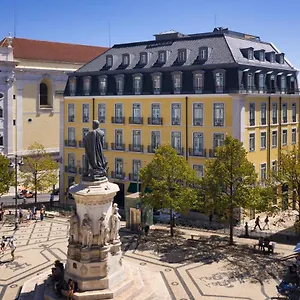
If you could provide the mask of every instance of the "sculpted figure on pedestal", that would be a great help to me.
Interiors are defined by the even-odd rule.
[[[99,121],[95,120],[93,122],[93,129],[85,136],[83,140],[85,149],[85,163],[84,168],[83,179],[87,181],[95,181],[107,176],[107,163],[105,159],[103,150],[104,146],[104,133],[99,127]]]
[[[106,220],[106,213],[103,213],[100,219],[99,220],[99,227],[98,244],[99,246],[103,246],[107,245],[108,235],[108,228]]]
[[[112,210],[112,214],[110,220],[110,240],[113,242],[119,240],[120,236],[119,238],[120,221],[121,217],[119,213],[118,214],[119,209],[117,206],[116,202],[113,206]]]
[[[93,242],[93,236],[91,220],[89,218],[87,214],[85,214],[82,223],[82,227],[81,231],[82,235],[82,246],[85,247],[91,247]]]
[[[70,237],[69,239],[70,243],[77,243],[79,240],[79,220],[78,216],[76,212],[76,210],[75,209],[70,219],[70,229],[69,231]]]

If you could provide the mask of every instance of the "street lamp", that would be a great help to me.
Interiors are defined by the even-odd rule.
[[[23,163],[22,156],[20,159],[18,155],[14,155],[14,159],[15,160],[11,161],[10,166],[11,169],[14,169],[15,175],[15,183],[14,181],[15,187],[15,229],[16,231],[19,227],[18,220],[18,165],[23,165]]]

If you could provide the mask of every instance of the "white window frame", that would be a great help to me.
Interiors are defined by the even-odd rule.
[[[99,123],[105,123],[106,121],[106,103],[98,103],[98,107],[97,105],[98,111],[97,109],[98,115],[98,119]]]
[[[296,128],[292,128],[292,132],[291,136],[292,140],[292,144],[296,144],[297,142],[297,129]]]
[[[127,66],[130,64],[130,55],[126,53],[127,54],[123,54],[122,57],[122,65]]]
[[[69,92],[70,96],[75,96],[76,94],[77,82],[77,78],[75,77],[70,77],[69,80]]]
[[[222,69],[218,69],[213,71],[214,76],[215,88],[216,93],[223,93],[224,89],[226,85],[226,79],[225,74],[226,76],[226,70]]]
[[[293,102],[292,105],[292,112],[291,110],[292,116],[292,120],[290,120],[294,123],[297,122],[297,106],[296,102]]]
[[[148,62],[148,56],[147,52],[143,52],[141,53],[140,54],[140,64],[146,65]]]
[[[278,134],[277,130],[273,130],[272,133],[272,148],[276,148],[278,145]],[[276,135],[276,140],[275,138]],[[274,142],[275,140],[275,144]]]
[[[260,180],[261,182],[266,179],[267,175],[267,164],[265,163],[261,163],[260,166]],[[263,175],[265,176],[262,176]]]
[[[282,132],[282,146],[286,146],[288,143],[288,133],[287,129],[283,129]]]
[[[85,96],[86,96],[90,95],[91,89],[91,76],[84,76],[83,79],[83,92]]]
[[[158,54],[158,62],[161,63],[166,63],[167,54],[166,51],[162,50],[163,51],[159,51]]]
[[[265,150],[267,147],[267,132],[265,131],[261,131],[260,134],[260,148],[261,150]]]
[[[255,132],[250,132],[249,135],[249,152],[254,152],[255,150],[255,141],[256,143],[255,136]]]
[[[159,94],[161,93],[162,81],[162,74],[158,72],[159,73],[153,73],[151,74],[153,87],[153,94]]]
[[[106,95],[107,91],[107,76],[105,75],[100,76],[98,77],[99,83],[99,89],[100,95]]]
[[[132,143],[133,147],[140,147],[142,143],[142,131],[139,129],[136,129],[132,130]]]
[[[157,130],[152,130],[151,132],[150,139],[150,143],[151,147],[155,148],[161,145],[161,132]],[[155,138],[155,142],[157,142],[158,139],[158,143],[153,143],[154,141],[153,137],[156,136]]]
[[[114,133],[115,137],[114,135],[114,141],[115,145],[120,145],[124,144],[124,134],[123,129],[115,129]]]
[[[182,133],[179,131],[171,131],[171,147],[172,147],[176,150],[177,150],[181,151],[182,145]],[[177,144],[179,145],[176,145]]]
[[[259,73],[259,81],[258,79],[259,83],[259,91],[262,92],[264,91],[265,87],[265,74],[261,73]]]
[[[267,125],[267,104],[266,102],[262,102],[260,106],[260,125]],[[264,119],[264,123],[263,121]]]
[[[117,96],[118,95],[123,95],[124,89],[124,78],[125,78],[124,74],[118,74],[120,75],[115,75],[116,87]]]
[[[112,67],[113,65],[113,56],[111,55],[107,55],[106,58],[106,66],[108,67]]]
[[[199,92],[199,94],[203,92],[204,84],[204,71],[198,70],[193,72],[193,81],[194,91],[197,95]]]
[[[203,178],[204,176],[204,165],[200,164],[194,164],[193,166],[193,170],[195,170],[195,173],[196,171],[198,177]]]
[[[178,49],[178,62],[185,62],[187,58],[187,50],[185,49]]]
[[[140,73],[136,74],[134,74],[133,77],[133,86],[134,94],[137,95],[141,95],[143,90],[143,75]]]
[[[223,145],[225,140],[225,133],[213,133],[213,149],[215,149],[215,148]],[[220,139],[216,139],[216,135],[217,136],[223,137]],[[222,142],[220,143],[221,142],[216,143],[219,145],[215,145],[215,141],[218,141],[217,140]]]
[[[256,106],[254,102],[250,102],[249,105],[249,115],[248,113],[249,119],[248,119],[249,121],[249,126],[255,126],[256,124]],[[254,122],[252,125],[251,121],[254,120]]]
[[[260,51],[259,54],[259,61],[263,62],[264,60],[265,62],[265,52],[264,51]]]
[[[82,106],[82,123],[89,123],[90,121],[90,104],[88,103],[83,103]],[[88,114],[85,114],[85,113],[87,110]]]
[[[204,124],[204,105],[205,104],[201,103],[194,102],[193,104],[192,102],[193,116],[193,121],[192,125],[195,126],[203,126]],[[196,110],[199,110],[199,117],[196,116]]]
[[[272,117],[272,123],[273,125],[278,124],[278,103],[276,102],[272,102],[272,111],[271,109]],[[274,119],[276,116],[276,123],[274,123]],[[276,107],[276,112],[275,110]]]
[[[288,104],[287,102],[283,102],[282,105],[282,123],[284,124],[288,123]],[[284,119],[285,117],[285,121]]]
[[[193,141],[193,153],[197,155],[203,155],[204,153],[204,134],[201,132],[193,132],[193,137],[192,135]],[[199,145],[199,147],[196,146]]]
[[[176,94],[180,94],[182,89],[182,72],[178,71],[172,73],[173,89],[173,93]]]
[[[171,103],[171,122],[172,126],[180,126],[181,124],[181,116],[182,112],[181,107],[181,103]],[[179,114],[178,112],[179,110]]]
[[[68,122],[70,122],[74,123],[75,121],[75,104],[73,103],[68,103]],[[73,107],[73,115],[70,114],[70,108]]]
[[[220,103],[216,102],[214,103],[213,104],[213,126],[216,127],[225,127],[225,103]],[[217,118],[216,117],[219,113],[215,113],[219,111],[220,112],[221,112],[220,115],[222,115],[221,117]],[[215,122],[215,120],[222,120],[222,122]],[[220,105],[222,105],[222,107],[216,107]],[[215,125],[217,124],[222,124],[220,125]]]

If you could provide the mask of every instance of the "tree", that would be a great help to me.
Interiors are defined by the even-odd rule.
[[[273,178],[279,183],[283,186],[288,186],[288,189],[293,192],[293,193],[296,198],[298,203],[298,208],[297,206],[299,218],[300,221],[300,151],[299,147],[293,147],[293,148],[282,151],[280,155],[280,160],[278,161],[278,165],[277,172],[273,172]]]
[[[233,244],[233,234],[234,218],[237,210],[241,208],[253,208],[258,207],[263,210],[267,205],[262,205],[262,199],[268,199],[264,196],[269,191],[258,184],[254,165],[248,161],[246,152],[241,142],[229,136],[227,136],[224,142],[224,145],[216,148],[215,154],[216,158],[207,161],[206,165],[205,174],[203,181],[204,194],[206,199],[206,204],[220,214],[224,214],[224,211],[229,220],[230,230],[230,244]]]
[[[37,203],[37,191],[45,191],[49,190],[52,186],[56,184],[58,180],[57,173],[58,165],[52,158],[45,150],[42,144],[36,143],[28,147],[29,153],[24,159],[24,171],[22,172],[21,177],[24,181],[24,185],[31,189],[35,192],[35,203]]]
[[[149,205],[156,209],[162,209],[160,208],[170,209],[170,232],[171,236],[174,236],[174,232],[173,228],[174,224],[173,211],[184,212],[193,207],[197,199],[197,192],[193,185],[197,182],[198,178],[195,171],[191,169],[184,157],[177,155],[176,151],[169,145],[165,145],[158,148],[155,153],[154,157],[150,163],[140,170],[140,178],[142,182],[141,201]]]
[[[10,171],[10,160],[3,155],[0,154],[0,197],[8,192],[10,187],[13,183],[14,174],[15,173]]]

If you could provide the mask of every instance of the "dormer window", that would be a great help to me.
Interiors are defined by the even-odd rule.
[[[206,47],[202,47],[200,48],[199,49],[199,54],[198,58],[201,60],[207,60],[208,56],[208,48]]]
[[[165,63],[166,61],[166,51],[159,51],[158,54],[158,62],[161,63]]]
[[[70,77],[69,82],[69,92],[70,96],[75,96],[76,94],[76,77]]]
[[[91,77],[89,76],[87,76],[83,78],[83,91],[85,96],[90,95],[91,81]]]
[[[178,52],[178,62],[185,62],[186,60],[187,53],[186,49],[179,49]]]
[[[116,87],[117,95],[121,95],[123,94],[124,86],[124,75],[122,74],[118,75],[115,76],[116,83]]]
[[[251,92],[254,86],[254,80],[253,73],[248,72],[247,77],[247,86],[248,92]]]
[[[263,92],[265,88],[265,74],[261,73],[259,73],[258,86],[259,92]]]
[[[143,52],[145,53],[141,53],[140,56],[140,62],[139,63],[143,65],[146,65],[147,64],[147,60],[148,56],[147,58],[147,53]]]
[[[197,93],[202,93],[204,85],[204,71],[195,71],[194,73],[193,71],[194,81],[193,79],[194,87],[194,92]]]
[[[160,73],[155,73],[150,76],[152,76],[153,86],[153,94],[160,94],[161,92],[161,84],[162,74]]]
[[[286,76],[284,75],[279,76],[281,77],[280,82],[281,92],[284,93],[286,92]]]
[[[129,54],[123,54],[122,57],[122,65],[127,66],[129,65],[130,61],[130,59]]]
[[[284,54],[282,53],[278,54],[276,54],[277,60],[278,63],[283,64],[284,64]]]
[[[181,93],[182,83],[182,72],[174,72],[172,73],[173,85],[173,90],[174,94],[179,94]]]
[[[106,95],[107,89],[107,77],[105,74],[104,76],[100,76],[99,79],[99,87],[100,95]]]
[[[107,55],[106,58],[106,66],[108,67],[112,67],[113,63],[113,59],[112,55]]]
[[[249,60],[253,60],[254,56],[253,48],[249,48],[248,51],[248,58]]]
[[[223,93],[225,86],[225,73],[226,71],[224,69],[214,70],[215,85],[215,89],[216,93]]]
[[[265,62],[265,53],[262,49],[260,52],[259,50],[259,61],[263,62],[264,60]]]
[[[142,74],[134,74],[133,77],[133,84],[134,94],[136,95],[140,95],[142,92]]]
[[[275,53],[270,53],[270,61],[271,63],[275,63]]]

